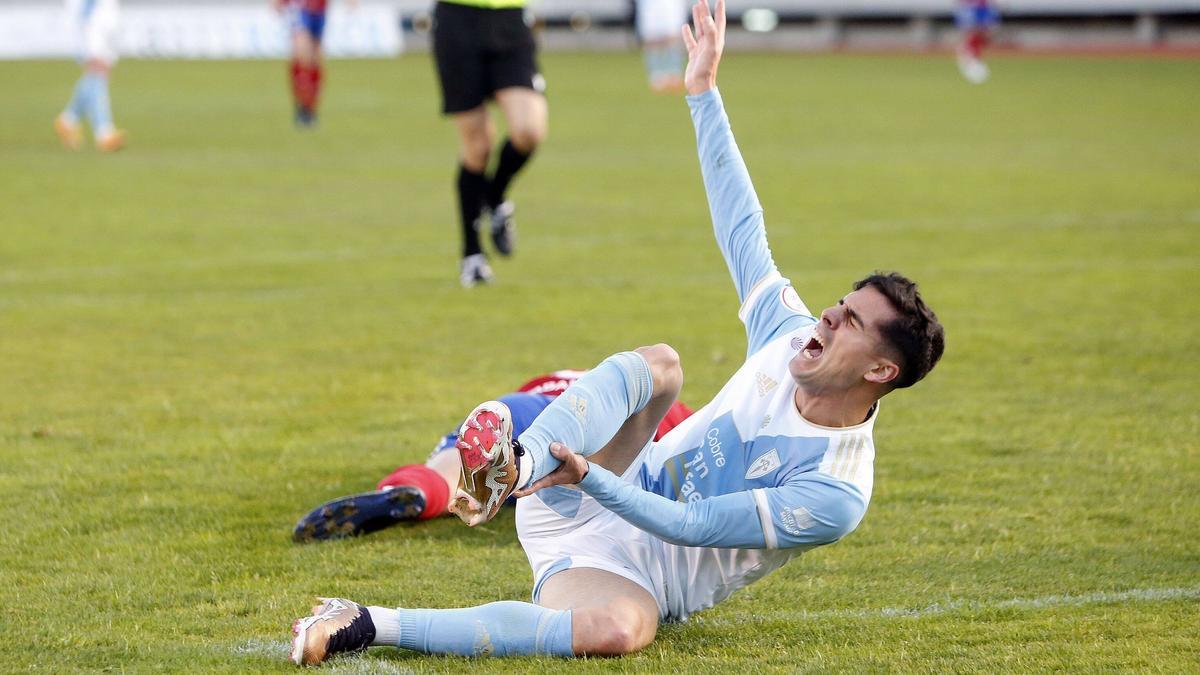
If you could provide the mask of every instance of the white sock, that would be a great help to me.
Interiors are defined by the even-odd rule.
[[[367,610],[375,627],[375,637],[370,646],[383,646],[398,647],[401,632],[399,612],[395,609],[368,605]]]
[[[514,489],[524,489],[528,484],[533,474],[534,464],[532,454],[527,452],[519,458],[518,479]]]

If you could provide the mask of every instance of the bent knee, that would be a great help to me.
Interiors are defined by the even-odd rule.
[[[469,170],[480,172],[486,168],[495,134],[486,116],[482,116],[471,113],[462,113],[456,121],[460,148],[460,158]]]
[[[645,358],[650,368],[654,383],[655,395],[664,394],[677,395],[682,386],[683,378],[683,373],[678,353],[669,345],[662,343],[651,346],[643,347],[635,350]]]
[[[636,652],[651,643],[656,635],[657,619],[649,620],[635,604],[618,601],[590,611],[589,622],[585,644],[581,645],[583,652],[590,655],[607,656],[619,656]]]
[[[529,125],[518,127],[510,128],[509,133],[509,138],[515,147],[521,152],[525,154],[530,154],[544,141],[547,135],[546,129],[544,125]]]
[[[461,161],[470,170],[476,172],[483,172],[486,168],[488,163],[490,152],[490,145],[486,134],[480,139],[473,139],[463,143]]]
[[[593,649],[589,651],[589,655],[606,656],[621,656],[634,653],[649,644],[650,640],[645,640],[641,638],[638,632],[627,626],[613,626],[604,633]]]

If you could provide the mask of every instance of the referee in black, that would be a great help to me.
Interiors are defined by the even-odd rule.
[[[495,250],[502,255],[511,255],[515,244],[514,207],[505,195],[512,180],[547,135],[548,111],[544,93],[544,81],[537,66],[535,40],[524,18],[525,0],[438,0],[434,12],[433,45],[443,98],[443,113],[453,117],[460,142],[460,163],[457,181],[463,238],[460,281],[465,288],[493,280],[493,273],[480,245],[478,222],[485,216]],[[508,135],[500,145],[494,171],[487,173],[496,131],[485,105],[494,98],[505,118]]]

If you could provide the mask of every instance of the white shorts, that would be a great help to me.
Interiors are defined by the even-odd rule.
[[[537,602],[543,583],[556,573],[570,568],[591,568],[610,572],[638,584],[654,597],[659,608],[659,619],[668,618],[668,601],[666,597],[662,559],[663,542],[628,523],[579,490],[565,487],[553,487],[517,501],[516,519],[518,536],[529,560],[534,576],[533,601]],[[629,480],[636,475],[640,463],[636,460],[622,478]]]
[[[517,500],[517,532],[532,569],[534,579],[533,600],[537,603],[543,583],[557,572],[574,568],[600,569],[633,581],[651,594],[658,606],[660,620],[686,620],[691,614],[717,604],[731,594],[782,566],[802,549],[730,549],[677,546],[661,540],[632,525],[579,490],[559,486]],[[675,430],[660,443],[648,443],[621,478],[637,486],[643,468],[653,475],[662,469],[663,462],[691,443],[686,432],[679,436]]]
[[[636,7],[636,22],[638,35],[641,40],[645,42],[679,39],[681,34],[681,28],[687,21],[687,15],[689,4],[681,0],[637,0]]]
[[[71,14],[70,18],[76,25],[79,54],[79,61],[98,60],[111,66],[118,61],[117,41],[119,10],[117,0],[69,0],[68,10]]]

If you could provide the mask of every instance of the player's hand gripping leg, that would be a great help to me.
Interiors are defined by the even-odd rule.
[[[549,450],[552,456],[563,463],[556,470],[523,489],[517,490],[513,493],[515,497],[521,498],[534,493],[544,488],[559,485],[573,485],[579,483],[586,476],[589,465],[588,460],[561,443],[551,443]]]

